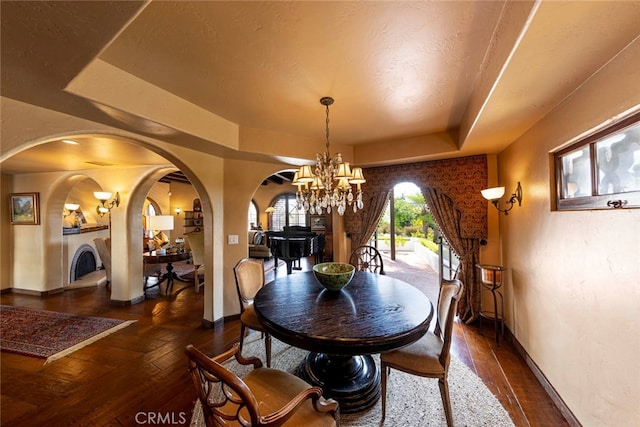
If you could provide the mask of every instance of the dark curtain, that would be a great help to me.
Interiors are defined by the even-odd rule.
[[[352,244],[352,250],[354,250],[360,246],[365,245],[374,233],[383,214],[389,199],[391,193],[391,189],[374,193],[365,203],[366,208],[359,212],[361,222],[356,231],[351,231],[350,236]]]
[[[475,265],[479,262],[479,240],[474,238],[464,238],[461,234],[461,220],[462,214],[460,210],[455,209],[453,199],[433,188],[426,187],[421,189],[428,207],[445,238],[460,260],[460,267],[455,277],[463,282],[464,292],[458,304],[458,314],[462,321],[469,322],[473,321],[479,314],[481,301],[481,290],[477,282]]]

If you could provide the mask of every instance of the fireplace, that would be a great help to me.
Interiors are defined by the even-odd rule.
[[[71,262],[70,273],[70,284],[85,275],[97,271],[97,257],[94,249],[91,245],[83,244],[76,251]]]

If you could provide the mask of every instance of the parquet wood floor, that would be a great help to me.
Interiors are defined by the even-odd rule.
[[[183,349],[189,342],[211,355],[224,351],[238,339],[239,321],[230,321],[213,330],[201,327],[201,314],[203,310],[203,293],[195,294],[192,287],[179,290],[184,283],[176,282],[177,296],[169,298],[157,295],[131,307],[109,306],[109,290],[103,287],[70,290],[60,294],[43,297],[14,294],[0,296],[1,304],[11,304],[79,314],[136,320],[134,324],[46,366],[43,360],[1,352],[1,379],[0,422],[2,426],[93,426],[188,425],[196,396],[186,370],[187,364]],[[568,424],[511,344],[504,342],[497,348],[490,326],[483,332],[477,327],[457,323],[455,329],[454,354],[477,373],[506,408],[517,426],[564,426]],[[277,274],[286,274],[286,268],[279,268]],[[267,275],[267,280],[273,278],[273,271]]]

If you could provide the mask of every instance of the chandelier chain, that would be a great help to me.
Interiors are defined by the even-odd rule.
[[[329,153],[329,144],[330,146],[329,138],[330,134],[329,133],[329,121],[330,123],[329,116],[329,104],[326,104],[326,152]]]

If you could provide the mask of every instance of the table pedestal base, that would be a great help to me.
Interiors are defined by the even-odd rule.
[[[340,411],[344,413],[360,412],[374,405],[380,397],[381,390],[380,381],[380,373],[371,355],[343,356],[310,352],[302,363],[297,369],[297,375],[312,385],[321,387],[323,391],[323,396],[335,399],[340,405]]]
[[[164,273],[162,277],[160,277],[156,283],[150,286],[144,286],[143,290],[146,294],[146,290],[157,286],[161,290],[161,284],[166,280],[167,284],[166,285],[166,290],[165,292],[168,296],[173,288],[174,280],[184,281],[173,271],[173,266],[171,262],[168,262],[166,266],[166,273]]]

